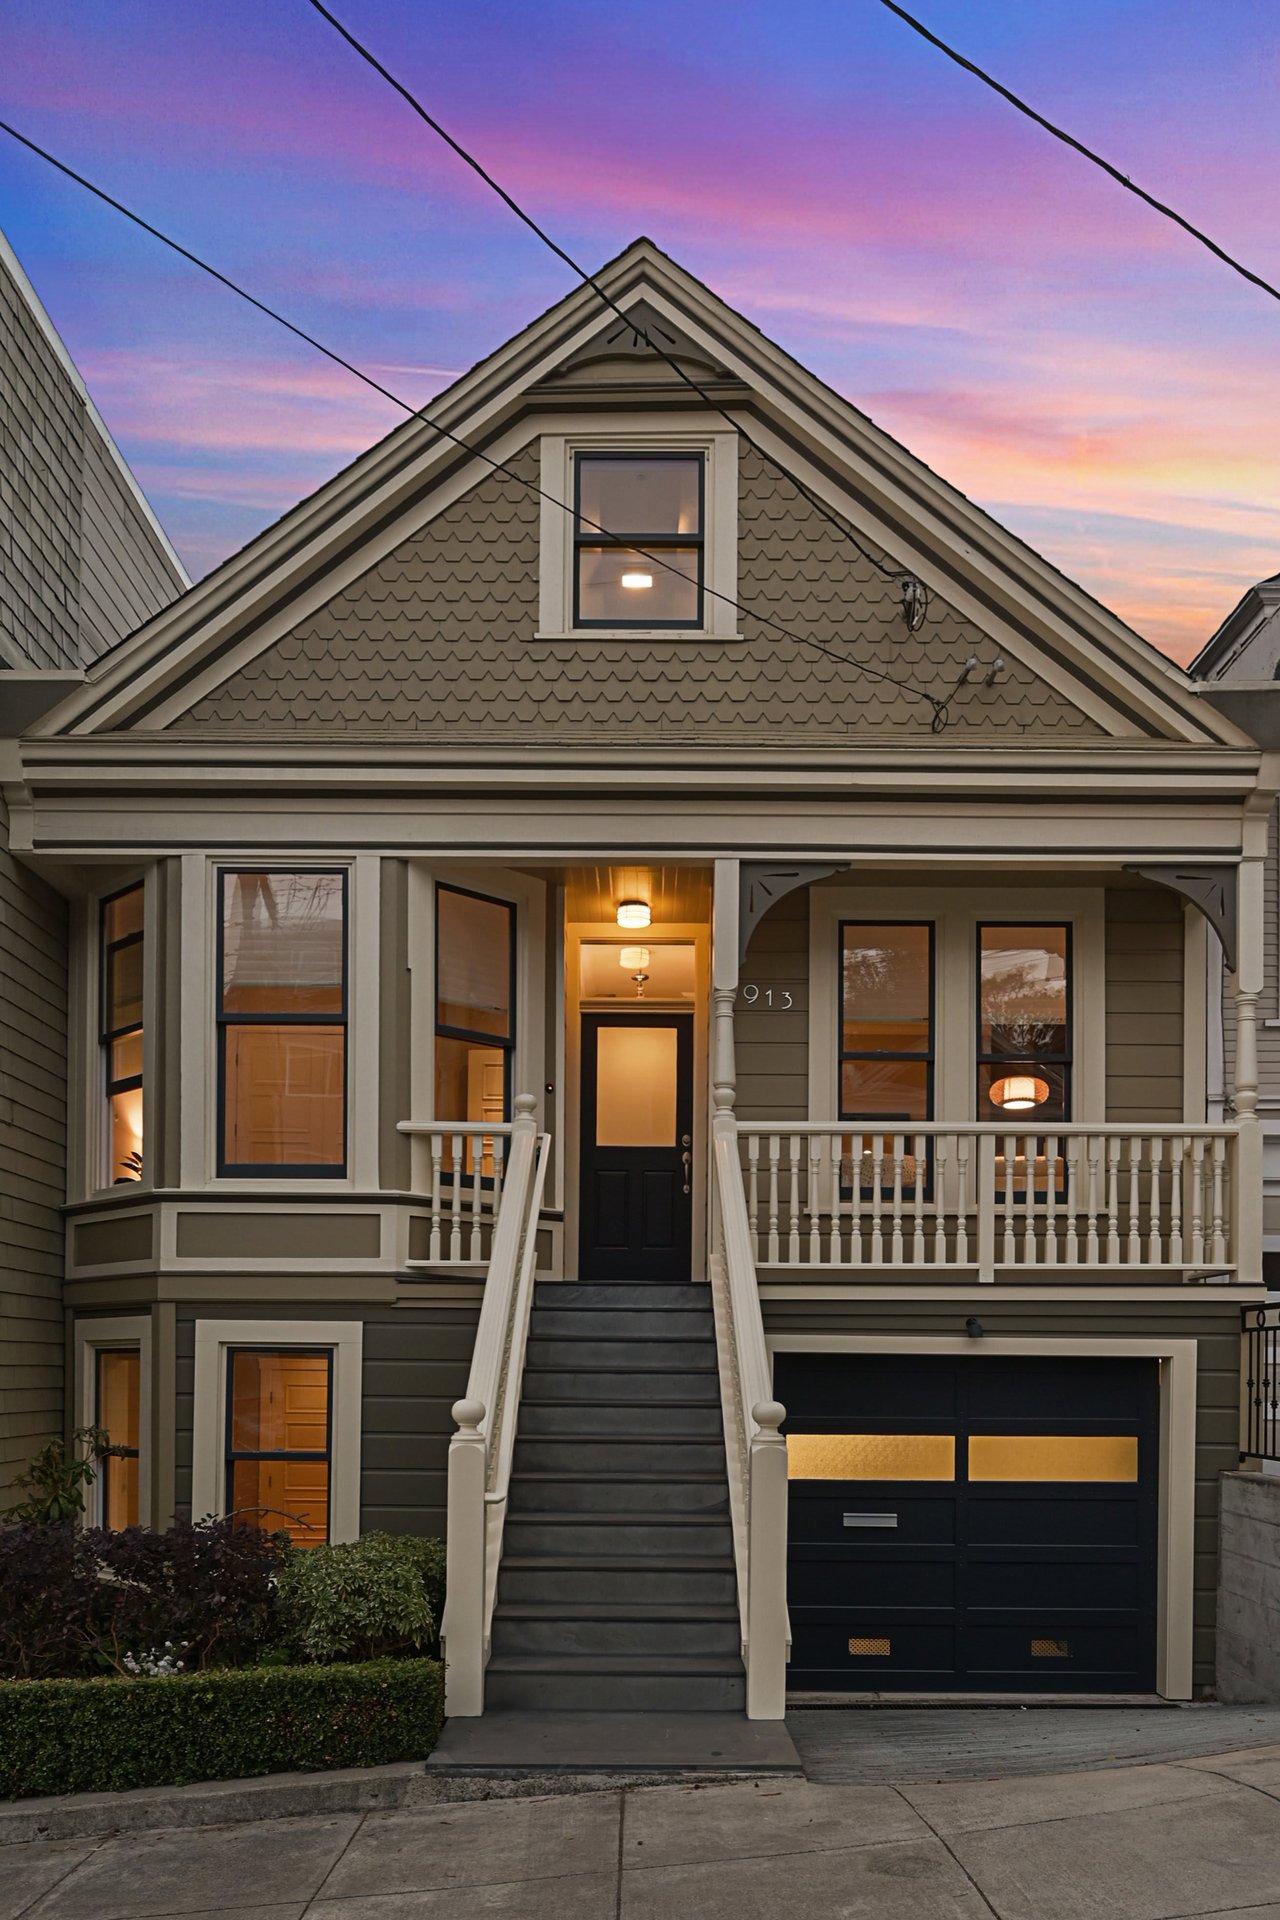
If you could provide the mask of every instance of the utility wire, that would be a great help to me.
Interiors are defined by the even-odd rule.
[[[915,633],[922,624],[928,608],[928,592],[923,582],[908,570],[888,565],[858,539],[851,527],[804,484],[799,477],[749,433],[634,317],[627,314],[599,280],[580,264],[531,216],[471,152],[467,150],[399,79],[319,0],[308,1],[342,38],[403,99],[413,112],[484,182],[538,239],[611,309],[631,332],[656,354],[705,405],[724,419],[756,453],[797,488],[808,504],[825,518],[868,564],[899,586],[908,629]]]
[[[1178,212],[1149,193],[1102,156],[1069,133],[1049,120],[994,77],[944,41],[894,0],[880,0],[882,4],[918,34],[961,68],[973,75],[1040,127],[1098,167],[1129,192],[1178,226],[1240,276],[1275,299],[1280,300],[1280,289],[1244,265]]]
[[[573,507],[410,403],[348,359],[253,294],[7,122],[0,119],[0,130],[276,323],[405,412],[489,467],[599,534],[690,584],[697,584],[696,576],[575,511]],[[771,616],[703,583],[704,593],[769,627],[796,646],[807,647],[844,667],[926,703],[932,711],[931,730],[940,734],[947,722],[949,707],[963,680],[959,681],[944,698],[793,631]]]

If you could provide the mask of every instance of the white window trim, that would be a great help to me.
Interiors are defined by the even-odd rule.
[[[75,1323],[74,1400],[77,1427],[96,1424],[96,1356],[99,1350],[137,1348],[140,1356],[139,1376],[139,1515],[142,1526],[151,1524],[151,1377],[152,1335],[150,1315],[78,1318]],[[99,1471],[90,1490],[86,1524],[100,1526],[102,1517],[102,1477]]]
[[[362,1411],[362,1323],[358,1321],[245,1320],[229,1321],[202,1318],[196,1322],[191,1512],[193,1520],[226,1513],[225,1472],[228,1352],[237,1347],[283,1348],[331,1348],[333,1355],[330,1449],[330,1543],[355,1540],[360,1534],[360,1478]]]
[[[810,890],[809,1118],[835,1122],[839,1111],[838,927],[841,920],[931,922],[935,927],[934,1118],[957,1125],[973,1121],[976,1113],[976,929],[985,922],[1069,924],[1072,930],[1072,1121],[1101,1124],[1106,1118],[1105,989],[1105,895],[1101,887],[1064,890],[994,888],[987,890],[842,887]]]
[[[183,856],[181,922],[181,1186],[259,1196],[274,1184],[291,1197],[354,1190],[373,1191],[379,1186],[380,856],[340,853],[250,852]],[[347,1166],[345,1175],[311,1176],[278,1173],[269,1166],[256,1175],[218,1175],[219,1130],[216,1014],[217,874],[252,869],[280,871],[343,870],[347,873],[346,966],[347,970],[346,1097]]]
[[[536,1097],[539,1125],[545,1124],[546,945],[547,883],[505,868],[458,867],[415,860],[409,866],[408,945],[410,976],[410,1090],[412,1113],[401,1117],[417,1123],[434,1119],[436,1019],[435,943],[435,885],[458,887],[514,906],[516,913],[516,978],[515,1043],[512,1066],[512,1098],[524,1092]]]
[[[687,417],[673,416],[670,426],[648,417],[642,425],[624,415],[581,432],[542,435],[540,483],[542,490],[539,585],[539,627],[535,639],[587,639],[632,642],[649,638],[671,642],[740,638],[736,605],[738,562],[738,437],[735,431],[691,428]],[[704,455],[703,622],[698,628],[573,628],[574,516],[552,502],[573,502],[574,460],[578,452],[696,452]]]

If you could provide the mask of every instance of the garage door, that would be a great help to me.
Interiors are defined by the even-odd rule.
[[[1152,1691],[1155,1683],[1158,1371],[1151,1361],[778,1354],[774,1390],[788,1409],[790,1684],[796,1690]]]

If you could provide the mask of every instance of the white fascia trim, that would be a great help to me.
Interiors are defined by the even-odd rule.
[[[0,231],[0,263],[9,273],[42,333],[85,408],[90,423],[173,570],[181,587],[189,589],[193,582],[136,478],[110,433],[96,407],[80,372],[7,239]]]
[[[137,1348],[139,1352],[139,1512],[143,1525],[149,1524],[151,1495],[151,1404],[152,1326],[150,1314],[122,1316],[78,1316],[74,1323],[74,1391],[75,1425],[84,1426],[96,1425],[96,1353],[101,1349]],[[101,1525],[102,1474],[98,1475],[90,1492],[91,1525]]]
[[[293,1347],[329,1347],[333,1353],[330,1449],[330,1542],[354,1541],[360,1534],[360,1478],[362,1407],[362,1321],[244,1320],[200,1319],[196,1322],[191,1513],[193,1520],[226,1513],[225,1462],[228,1351],[236,1346],[281,1349]]]
[[[1036,1336],[991,1335],[979,1342],[966,1335],[813,1334],[765,1335],[770,1356],[783,1351],[952,1356],[980,1363],[984,1355],[1153,1359],[1160,1362],[1160,1425],[1158,1482],[1159,1536],[1157,1574],[1157,1691],[1168,1699],[1190,1699],[1193,1686],[1193,1634],[1197,1341],[1185,1338]]]

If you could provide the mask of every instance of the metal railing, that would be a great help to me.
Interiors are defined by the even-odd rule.
[[[1280,1460],[1280,1304],[1246,1308],[1242,1312],[1241,1394],[1241,1459]]]
[[[1233,1272],[1236,1266],[1237,1129],[1229,1127],[1063,1125],[1032,1129],[1001,1125],[928,1123],[897,1128],[858,1124],[738,1124],[736,1128],[752,1255],[758,1267],[788,1271],[926,1271],[993,1281],[998,1277],[1057,1269],[1088,1273],[1120,1269],[1157,1277]]]

